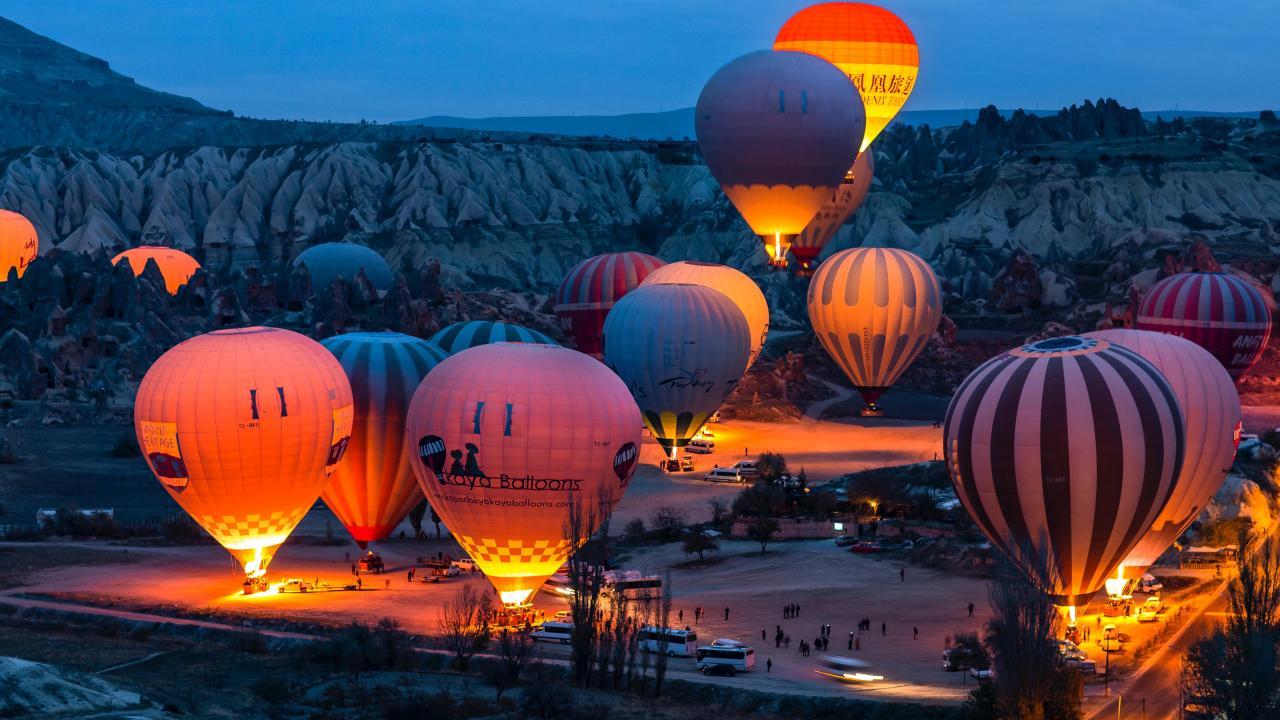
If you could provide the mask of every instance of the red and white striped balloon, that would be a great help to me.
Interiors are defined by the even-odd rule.
[[[1141,303],[1137,320],[1138,329],[1161,332],[1183,337],[1201,346],[1219,360],[1233,379],[1237,380],[1259,359],[1267,344],[1271,329],[1271,314],[1261,293],[1249,283],[1234,275],[1218,272],[1193,272],[1174,275],[1160,280],[1149,289]]]
[[[1103,339],[1068,336],[1028,344],[994,358],[978,368],[961,384],[948,409],[944,426],[945,460],[959,499],[986,536],[1061,605],[1074,606],[1086,603],[1156,520],[1170,498],[1183,461],[1185,436],[1183,415],[1170,385],[1152,364],[1133,351]],[[1047,576],[1036,564],[1040,557],[1048,559]]]
[[[1161,514],[1123,561],[1121,576],[1131,579],[1139,579],[1197,518],[1229,473],[1239,443],[1241,428],[1241,408],[1238,393],[1229,375],[1207,351],[1186,339],[1163,333],[1126,329],[1114,329],[1088,333],[1085,337],[1102,339],[1131,349],[1153,364],[1169,383],[1183,411],[1186,431],[1186,450],[1181,472],[1169,502]]]
[[[626,294],[640,285],[649,274],[665,264],[659,258],[634,251],[598,255],[580,262],[567,273],[556,294],[554,308],[562,329],[579,351],[601,359],[603,351],[602,336],[605,319],[614,304]]]

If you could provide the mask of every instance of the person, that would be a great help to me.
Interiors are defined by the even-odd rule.
[[[854,640],[854,650],[856,651],[860,651],[860,637],[856,637]]]
[[[678,616],[679,622],[683,623],[683,609],[678,610]]]
[[[406,574],[406,578],[407,582],[412,582],[413,578],[413,569],[409,569]]]
[[[729,607],[725,607],[724,610],[724,621],[728,621],[730,613],[730,611]]]
[[[853,651],[854,639],[854,633],[850,630],[848,638],[848,649]]]
[[[767,634],[766,630],[763,626],[761,629],[761,641],[762,643],[766,642],[767,638]]]
[[[784,605],[784,609],[783,616],[784,619],[788,619],[790,612],[790,604],[786,604],[788,605]]]
[[[784,636],[784,648],[789,649],[791,640],[789,634]]]
[[[357,586],[358,590],[363,588],[362,587],[362,578],[360,578],[357,574]]]
[[[772,664],[773,664],[771,658],[769,658],[766,662],[766,672],[769,673],[771,672]]]
[[[793,608],[792,617],[798,617],[800,613],[800,606],[797,604],[793,604]]]
[[[884,622],[882,622],[882,636],[887,636],[887,624]]]
[[[917,626],[913,626],[913,640],[918,640],[918,628]]]
[[[971,602],[968,605],[968,617],[972,618],[974,614],[975,604]]]
[[[900,580],[901,582],[905,582],[905,567],[901,567],[903,568],[900,568]]]

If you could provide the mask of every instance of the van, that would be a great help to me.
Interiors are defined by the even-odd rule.
[[[722,482],[743,483],[745,480],[741,473],[736,469],[732,468],[715,468],[704,477],[704,480],[711,482]]]
[[[754,477],[759,475],[759,471],[757,461],[753,460],[743,460],[736,463],[733,467],[739,471],[742,476],[747,477]]]
[[[690,441],[686,448],[687,452],[702,454],[711,454],[715,449],[715,445],[714,441],[708,440],[700,440],[696,439]]]
[[[530,633],[530,637],[535,641],[568,644],[571,639],[574,625],[570,622],[546,621]]]

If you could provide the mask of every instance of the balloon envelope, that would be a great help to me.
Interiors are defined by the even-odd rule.
[[[1170,497],[1183,460],[1185,435],[1182,414],[1172,389],[1157,369],[1135,352],[1103,339],[1068,336],[1032,343],[1000,355],[979,367],[961,385],[948,408],[944,426],[944,458],[959,499],[984,534],[1060,605],[1077,606],[1087,601],[1157,518]],[[1038,567],[1038,558],[1046,559],[1046,567]]]
[[[720,292],[730,299],[742,312],[748,324],[751,345],[747,368],[755,362],[765,342],[769,326],[769,309],[765,296],[755,281],[741,271],[724,265],[695,261],[682,261],[663,266],[651,273],[643,285],[670,284],[690,284],[709,288]]]
[[[1186,447],[1183,465],[1168,504],[1123,561],[1121,575],[1137,580],[1195,521],[1229,473],[1239,441],[1242,417],[1238,393],[1228,373],[1208,352],[1194,343],[1174,335],[1138,330],[1114,329],[1089,333],[1084,337],[1099,338],[1129,348],[1153,364],[1167,380],[1183,411],[1186,436]]]
[[[929,264],[909,251],[887,248],[852,248],[834,254],[819,266],[810,283],[808,293],[808,313],[816,334],[824,347],[868,403],[873,405],[881,393],[893,384],[922,351],[939,324],[942,314],[942,292],[938,281]]]
[[[602,336],[605,320],[610,310],[619,299],[642,283],[649,274],[663,265],[663,261],[653,256],[638,252],[630,251],[598,255],[582,261],[572,268],[561,283],[555,298],[555,311],[562,329],[577,349],[598,359],[602,359]]]
[[[143,377],[135,402],[135,427],[146,462],[171,497],[243,565],[247,574],[264,572],[273,555],[316,500],[345,451],[350,434],[353,414],[351,388],[342,367],[321,345],[297,333],[267,326],[209,332],[182,342],[162,355]]]
[[[774,49],[805,52],[821,57],[839,68],[857,87],[866,110],[866,128],[859,138],[861,151],[865,151],[873,140],[891,121],[902,108],[915,85],[919,66],[917,43],[909,27],[891,11],[870,4],[850,2],[829,2],[808,7],[793,15],[781,28],[774,42]]]
[[[1138,329],[1168,333],[1186,338],[1206,349],[1224,366],[1233,379],[1239,379],[1258,359],[1266,347],[1271,329],[1271,315],[1263,296],[1249,283],[1228,273],[1192,272],[1173,275],[1154,284],[1144,296],[1139,309],[1137,324]]]
[[[802,232],[794,240],[791,246],[791,253],[800,263],[803,271],[809,271],[822,250],[866,199],[872,183],[874,171],[873,152],[862,152],[842,183]]]
[[[704,86],[695,108],[695,128],[703,158],[721,187],[755,233],[762,237],[775,264],[783,264],[791,237],[801,232],[832,194],[856,158],[865,123],[864,110],[854,85],[829,63],[806,53],[761,51],[745,54],[721,68]]]
[[[404,442],[408,407],[421,381],[431,369],[447,357],[443,350],[426,340],[395,332],[356,332],[329,337],[321,342],[341,364],[351,384],[354,401],[354,417],[351,435],[344,460],[337,468],[321,496],[360,546],[386,538],[423,497],[410,464],[414,452]]]
[[[746,369],[751,346],[749,325],[740,309],[723,293],[706,287],[684,284],[643,285],[617,303],[605,323],[604,360],[628,386],[647,426],[662,447],[671,452],[686,445],[732,391]]]
[[[419,455],[413,466],[424,493],[460,544],[481,567],[505,603],[524,603],[531,599],[544,580],[556,572],[583,537],[570,542],[565,531],[571,502],[594,508],[603,499],[605,513],[622,497],[635,469],[639,440],[638,411],[624,384],[609,369],[587,355],[557,346],[499,343],[464,350],[441,363],[424,379],[410,406],[407,442]],[[587,536],[597,527],[582,527]]]
[[[463,321],[448,326],[434,334],[430,340],[448,354],[452,355],[472,347],[499,342],[513,342],[552,345],[558,345],[555,341],[543,333],[515,324],[491,321]]]
[[[28,266],[36,257],[38,250],[38,235],[32,223],[19,213],[0,209],[0,283],[7,281],[11,270],[15,270],[19,279],[24,275]]]
[[[292,266],[305,265],[310,273],[312,294],[321,292],[329,286],[332,281],[340,277],[351,283],[362,268],[375,290],[386,291],[393,283],[393,274],[389,265],[381,255],[366,246],[350,243],[329,242],[317,244],[306,249],[295,258]]]
[[[173,296],[201,266],[195,259],[186,253],[170,247],[148,246],[139,246],[120,253],[112,259],[112,264],[116,265],[123,260],[128,260],[129,265],[135,276],[141,276],[148,261],[155,261],[164,280],[167,292]]]

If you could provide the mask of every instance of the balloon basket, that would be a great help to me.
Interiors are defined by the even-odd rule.
[[[270,586],[265,573],[252,576],[246,577],[242,584],[242,595],[251,595],[267,591]]]
[[[885,413],[883,408],[873,403],[864,406],[859,413],[861,417],[883,417]]]

